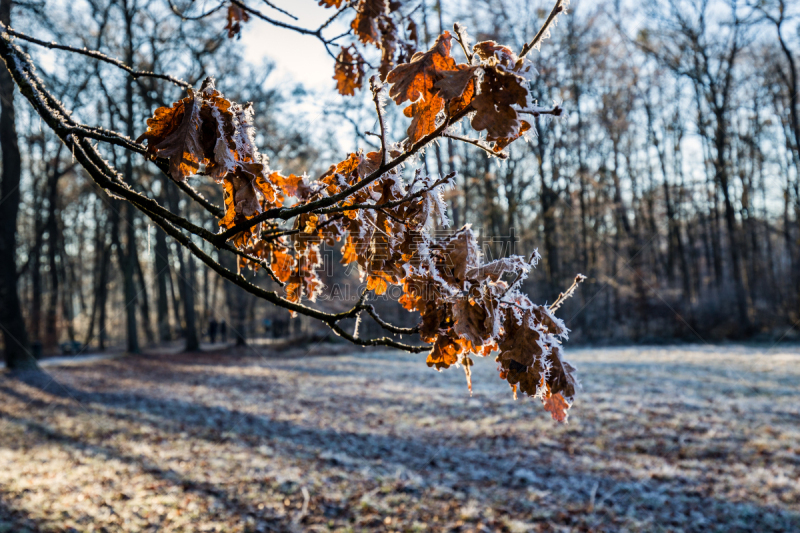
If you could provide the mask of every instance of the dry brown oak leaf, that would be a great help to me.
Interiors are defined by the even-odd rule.
[[[356,90],[362,88],[364,73],[364,66],[363,59],[354,46],[342,48],[336,60],[334,79],[335,79],[338,92],[342,95],[354,96]],[[352,53],[348,49],[352,48]]]
[[[503,72],[495,67],[486,67],[480,85],[480,93],[474,99],[472,104],[476,112],[472,119],[471,124],[476,131],[487,130],[487,141],[512,140],[521,136],[522,123],[515,108],[511,106],[517,105],[524,108],[527,104],[528,91],[526,79],[513,73]]]
[[[412,103],[403,111],[412,121],[407,131],[409,140],[412,144],[436,129],[435,117],[444,108],[445,100],[441,95],[442,89],[436,85],[447,77],[445,84],[445,93],[450,97],[455,98],[459,97],[458,88],[465,92],[470,84],[464,69],[458,67],[450,55],[452,35],[446,30],[436,41],[429,51],[415,53],[410,62],[400,65],[389,73],[387,80],[392,86],[389,92],[390,97],[399,105],[407,101]],[[456,71],[460,76],[456,79],[447,78],[451,71]]]
[[[170,175],[177,181],[183,181],[189,176],[196,174],[200,165],[206,161],[202,146],[199,137],[201,124],[200,111],[201,104],[190,89],[190,96],[176,102],[170,107],[160,107],[155,111],[154,116],[147,120],[148,130],[138,138],[137,142],[148,141],[148,152],[170,159]]]
[[[240,37],[241,27],[241,23],[249,21],[249,14],[241,7],[232,3],[228,6],[227,19],[227,24],[225,28],[228,30],[228,38]]]
[[[373,44],[380,47],[381,33],[378,22],[383,17],[389,14],[390,4],[385,0],[360,0],[357,9],[357,13],[351,24],[351,27],[359,38],[359,40],[365,44]]]

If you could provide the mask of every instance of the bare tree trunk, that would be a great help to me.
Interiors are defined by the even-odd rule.
[[[29,341],[20,303],[17,285],[16,246],[17,218],[20,201],[21,160],[16,130],[14,101],[15,85],[7,69],[2,67],[0,73],[0,148],[2,152],[2,182],[0,186],[0,267],[0,328],[3,336],[6,366],[10,369],[21,370],[36,370],[38,366],[30,351]],[[0,21],[10,27],[12,0],[0,0]]]
[[[234,336],[236,346],[246,346],[245,316],[246,310],[246,298],[247,294],[240,288],[228,281],[225,281],[223,287],[226,301],[232,323],[228,323],[230,333]],[[231,270],[236,270],[236,259],[231,253],[220,253],[220,262],[227,268]],[[299,321],[290,321],[290,327],[292,327]]]
[[[60,245],[59,240],[60,234],[57,223],[56,216],[58,196],[57,192],[59,175],[55,170],[48,181],[48,198],[49,204],[46,224],[45,228],[48,235],[48,252],[47,256],[50,276],[50,282],[45,321],[44,347],[49,350],[55,350],[59,339],[57,314],[60,280],[57,265],[56,254]]]
[[[30,331],[33,341],[41,341],[42,308],[43,294],[43,279],[41,265],[41,252],[43,244],[44,224],[41,218],[40,209],[35,209],[35,215],[34,228],[36,235],[34,243],[29,252],[30,269],[32,290],[31,299]]]
[[[138,259],[138,255],[137,253],[136,262],[136,269],[138,282],[140,287],[139,291],[141,303],[141,308],[142,320],[147,341],[151,345],[155,343],[155,337],[151,326],[150,313],[149,299],[146,282],[141,263]]]
[[[544,261],[546,281],[549,289],[555,289],[559,277],[558,268],[559,261],[556,240],[556,223],[554,215],[556,194],[552,190],[548,184],[545,175],[545,166],[547,137],[542,128],[539,120],[536,119],[536,128],[540,132],[537,138],[536,152],[540,182],[540,199],[543,221],[545,254]]]
[[[96,281],[94,289],[94,300],[92,308],[92,312],[86,336],[85,344],[89,345],[93,337],[95,327],[96,317],[99,312],[101,318],[98,322],[98,331],[99,345],[100,349],[104,349],[105,328],[104,309],[106,303],[106,299],[108,279],[108,263],[111,261],[110,246],[105,244],[105,232],[104,224],[100,224],[99,219],[96,224],[95,247],[97,256],[94,271]],[[97,213],[99,217],[99,209]]]
[[[135,281],[135,273],[138,260],[135,251],[136,244],[135,225],[135,213],[132,205],[126,203],[125,210],[125,229],[126,237],[125,252],[118,246],[118,254],[123,273],[125,299],[127,351],[131,353],[140,353],[140,348],[138,340],[137,317],[137,310],[138,294]],[[123,4],[123,13],[125,21],[126,37],[126,64],[133,66],[134,62],[133,30],[132,25],[136,7],[129,7],[127,0]],[[126,133],[129,138],[135,138],[133,81],[132,77],[126,77],[125,89]],[[133,153],[126,153],[124,172],[124,178],[127,184],[133,184]]]
[[[179,336],[183,336],[185,328],[181,312],[181,304],[180,297],[176,288],[177,283],[175,280],[177,274],[173,276],[172,270],[167,270],[167,280],[169,283],[169,291],[172,303],[172,308],[176,326]]]
[[[159,227],[157,227],[155,238],[155,272],[157,283],[157,316],[159,341],[169,341],[172,337],[172,333],[169,320],[169,295],[167,286],[169,273],[169,250],[166,238],[166,233]],[[166,185],[162,180],[162,190]]]
[[[737,233],[734,208],[730,195],[726,163],[724,159],[726,151],[726,138],[727,132],[722,125],[727,118],[717,115],[718,126],[715,137],[716,157],[714,161],[715,171],[715,180],[722,191],[725,211],[725,219],[729,241],[732,264],[732,273],[735,286],[735,295],[740,323],[746,331],[750,329],[750,322],[745,284],[743,277],[740,251]]]
[[[184,298],[184,302],[186,321],[186,340],[185,351],[199,351],[200,345],[197,327],[197,320],[195,306],[195,293],[196,289],[194,260],[192,254],[187,254],[185,263],[186,268],[183,280],[185,284]]]
[[[131,247],[135,246],[134,218],[133,207],[129,204],[124,204],[120,201],[115,201],[111,209],[117,212],[112,218],[112,236],[117,252],[117,260],[122,269],[124,297],[123,304],[126,316],[126,344],[128,353],[139,353],[138,335],[136,313],[136,289],[134,276],[135,272],[135,265],[130,262],[131,252]],[[125,210],[126,244],[124,248],[118,234],[121,230],[119,210]]]
[[[69,275],[69,267],[66,253],[62,243],[58,256],[59,275],[62,279],[60,299],[61,299],[62,325],[66,326],[67,338],[74,343],[75,339],[73,289]],[[61,232],[63,235],[63,228]]]
[[[183,313],[185,321],[185,351],[199,351],[200,345],[197,328],[197,320],[195,308],[195,273],[194,264],[191,254],[185,257],[183,248],[179,247],[177,251],[179,266],[179,270],[178,275],[180,279],[178,284],[181,300],[183,304]],[[175,213],[180,213],[180,208],[179,201],[174,187],[169,187],[167,193],[171,210]]]
[[[111,259],[111,245],[107,245],[103,252],[103,261],[98,282],[97,301],[96,305],[99,311],[98,328],[98,349],[105,350],[106,346],[107,330],[107,310],[108,286],[108,276]]]

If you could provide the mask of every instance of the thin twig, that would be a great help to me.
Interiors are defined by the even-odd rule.
[[[132,151],[143,155],[147,155],[147,149],[142,145],[123,136],[116,132],[102,128],[81,124],[69,127],[65,127],[65,131],[81,137],[94,139],[125,148]],[[206,199],[186,182],[177,181],[173,179],[179,188],[215,217],[220,218],[224,216],[223,210]],[[172,179],[169,172],[168,160],[161,158],[153,159],[153,161],[163,173]]]
[[[531,42],[524,45],[518,57],[522,58],[541,42],[548,29],[559,13],[560,14],[563,10],[563,0],[557,0],[553,8],[542,26]]]
[[[285,15],[294,20],[298,20],[298,18],[287,11],[275,5],[271,2],[267,0],[262,0],[263,2],[271,8]]]
[[[339,37],[327,41],[322,35],[322,31],[326,25],[324,25],[315,30],[308,29],[283,22],[270,17],[259,11],[253,8],[248,6],[243,2],[239,0],[231,0],[231,3],[239,7],[248,13],[273,25],[300,33],[300,34],[313,36],[319,39],[323,44],[328,54],[336,60],[336,55],[330,50],[329,45],[335,40]]]
[[[53,42],[48,42],[32,37],[6,26],[0,22],[0,31],[4,31],[9,34],[42,47],[50,49],[56,49],[84,55],[110,64],[128,72],[135,79],[141,77],[151,77],[166,80],[185,89],[190,88],[190,84],[184,81],[168,75],[144,71],[135,70],[130,66],[117,59],[109,57],[98,51],[85,49],[81,49]]]
[[[516,275],[515,279],[512,281],[499,297],[499,300],[502,300],[509,291],[518,283],[522,276],[525,270],[520,270]],[[534,266],[537,264],[534,262],[538,255],[538,250],[534,249],[529,258],[528,263]]]
[[[383,85],[379,80],[377,76],[373,75],[370,79],[370,88],[372,93],[380,128],[380,134],[381,148],[380,152],[381,156],[381,164],[384,165],[387,161],[387,151],[386,130],[383,113],[383,109],[381,108],[380,95]]]
[[[362,307],[382,328],[393,333],[400,334],[414,334],[418,332],[420,328],[416,326],[412,328],[406,328],[395,326],[384,321],[376,312],[372,304],[367,304]]]
[[[473,110],[472,106],[468,105],[454,116],[447,119],[432,132],[422,138],[401,154],[387,163],[381,166],[348,188],[336,194],[313,201],[288,208],[276,208],[268,210],[246,221],[236,225],[218,236],[218,240],[226,240],[238,233],[263,221],[273,219],[281,219],[286,220],[299,215],[326,208],[346,199],[363,188],[371,184],[385,174],[398,166],[417,153],[425,146],[443,134],[447,127],[461,119]]]
[[[318,211],[319,214],[329,214],[355,210],[370,209],[382,210],[395,207],[411,201],[418,198],[451,180],[456,176],[456,171],[451,173],[438,180],[428,187],[414,193],[409,194],[400,199],[379,204],[353,204],[345,206],[338,206]]]
[[[549,308],[550,311],[553,312],[559,309],[564,302],[566,300],[572,296],[580,284],[581,283],[586,280],[586,276],[582,274],[577,274],[571,286],[564,292],[560,293],[556,300]]]
[[[341,8],[335,13],[325,22],[316,30],[321,33],[321,32],[337,18],[343,13],[352,7],[350,5],[346,5]]]
[[[457,23],[454,23],[454,29],[455,37],[457,41],[460,45],[467,59],[470,64],[472,63],[473,55],[468,49],[466,45],[466,37],[464,28]]]
[[[443,137],[448,138],[473,145],[485,151],[491,155],[499,158],[504,159],[508,158],[508,154],[504,151],[496,152],[489,146],[484,144],[478,139],[472,139],[456,135],[448,134],[444,134]]]
[[[535,107],[527,109],[521,109],[517,112],[532,115],[536,117],[543,115],[547,115],[560,116],[563,114],[563,109],[558,105],[556,105],[551,108]]]
[[[192,21],[200,20],[212,14],[220,9],[226,5],[226,1],[221,1],[217,6],[199,15],[193,16],[187,16],[180,12],[174,4],[172,0],[168,0],[169,5],[172,11],[179,17],[183,20]]]
[[[196,202],[209,212],[211,214],[217,218],[223,218],[224,212],[221,208],[211,202],[204,197],[189,184],[188,181],[182,181],[171,180],[182,190]],[[166,165],[161,170],[168,174],[168,168]],[[157,164],[164,160],[162,159],[158,159]]]

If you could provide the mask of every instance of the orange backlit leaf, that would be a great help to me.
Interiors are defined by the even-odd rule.
[[[364,60],[354,46],[349,47],[342,47],[340,52],[336,60],[334,77],[338,92],[342,95],[354,95],[356,90],[362,87],[364,75]]]
[[[386,81],[393,85],[388,93],[397,105],[408,101],[412,104],[405,109],[405,115],[414,119],[407,132],[412,144],[435,129],[436,115],[444,108],[444,100],[440,95],[436,84],[443,79],[447,72],[456,70],[456,63],[450,56],[452,35],[445,31],[436,41],[428,52],[414,54],[409,63],[399,65],[387,75]]]
[[[454,338],[449,335],[439,335],[436,340],[431,351],[428,356],[426,362],[429,367],[434,367],[438,370],[448,368],[459,361],[459,357],[462,352],[462,347]]]
[[[387,0],[360,0],[357,7],[357,12],[356,16],[350,25],[362,43],[367,44],[373,44],[378,45],[380,41],[380,37],[379,18],[387,14],[389,6]]]
[[[570,405],[559,392],[558,394],[553,394],[543,400],[544,409],[551,414],[552,419],[560,423],[566,423],[568,418],[568,412]]]
[[[294,264],[294,259],[286,250],[279,247],[274,247],[271,252],[270,265],[276,276],[283,282],[287,282],[291,275]]]
[[[148,140],[148,151],[161,157],[170,158],[170,174],[174,180],[183,181],[189,176],[196,174],[200,165],[204,163],[206,159],[201,145],[200,134],[201,123],[200,116],[200,101],[191,95],[168,108],[162,107],[157,109],[153,117],[147,120],[148,130],[137,141]]]

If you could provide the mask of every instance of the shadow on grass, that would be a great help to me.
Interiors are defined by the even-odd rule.
[[[448,482],[456,489],[478,494],[485,490],[500,489],[508,492],[510,500],[526,500],[526,492],[554,490],[570,499],[563,504],[573,507],[579,515],[590,513],[586,503],[593,499],[596,509],[608,504],[620,509],[635,509],[637,514],[652,517],[655,523],[666,529],[679,528],[690,531],[800,531],[800,517],[794,512],[748,503],[734,503],[707,496],[690,483],[676,483],[660,479],[634,479],[617,474],[598,472],[588,464],[563,455],[530,453],[525,448],[526,443],[515,436],[480,435],[466,440],[455,434],[419,438],[379,434],[365,426],[363,433],[306,426],[218,406],[209,406],[177,399],[152,398],[134,393],[88,391],[57,382],[50,376],[39,372],[13,375],[22,383],[55,397],[77,401],[90,413],[141,424],[151,424],[159,433],[177,435],[189,429],[190,437],[219,442],[233,438],[250,448],[268,442],[282,453],[311,461],[319,471],[333,466],[353,473],[367,465],[386,476],[401,468],[422,478],[421,493],[439,483]],[[79,438],[57,432],[19,413],[7,419],[33,432],[43,441],[51,441],[136,465],[144,471],[186,491],[193,491],[215,498],[237,512],[255,513],[251,503],[242,501],[225,488],[189,479],[142,456],[129,456],[110,446],[80,442]],[[211,386],[249,391],[261,386],[251,383],[256,377],[217,375]],[[12,387],[0,385],[0,392],[14,396],[34,409],[48,406],[45,400],[30,397]],[[153,377],[164,385],[189,377],[181,372],[165,372]],[[698,509],[714,521],[710,524],[697,523],[693,513]],[[576,526],[575,519],[568,516],[552,519],[564,526]],[[58,404],[53,408],[67,416],[72,415],[68,405]],[[516,458],[502,452],[520,450]],[[606,511],[596,510],[598,518]]]
[[[31,519],[23,512],[14,508],[3,499],[2,493],[0,493],[0,533],[34,533],[40,531],[40,527],[35,521]]]

